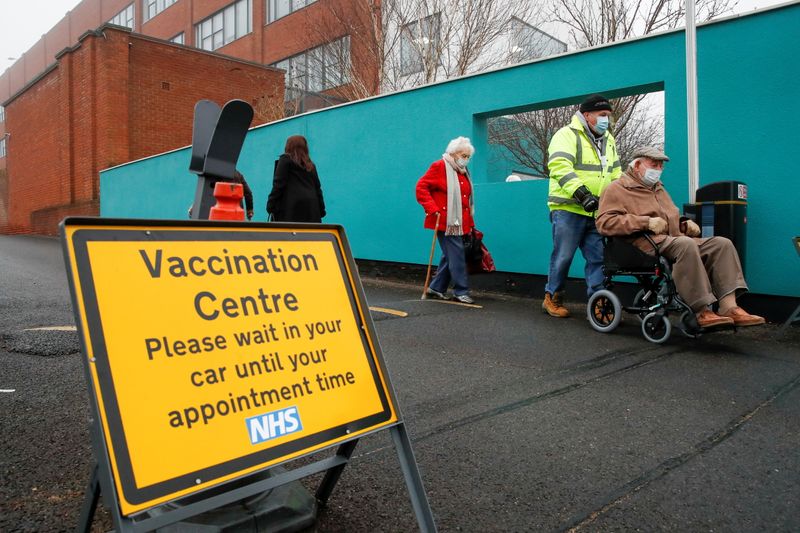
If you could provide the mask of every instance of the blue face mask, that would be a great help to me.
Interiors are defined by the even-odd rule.
[[[606,116],[598,116],[596,124],[593,129],[599,134],[603,134],[607,131],[609,124],[609,118]]]

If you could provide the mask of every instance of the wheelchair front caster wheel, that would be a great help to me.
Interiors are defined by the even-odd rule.
[[[670,322],[666,316],[657,314],[656,312],[651,312],[645,316],[642,322],[642,332],[644,336],[648,341],[659,344],[665,342],[670,336],[672,327]]]
[[[604,289],[594,293],[589,299],[587,306],[587,317],[592,327],[597,331],[604,333],[613,331],[620,324],[622,307],[619,298],[611,291]]]

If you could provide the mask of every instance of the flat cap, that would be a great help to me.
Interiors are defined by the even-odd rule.
[[[669,157],[665,153],[658,149],[654,147],[650,146],[641,146],[636,148],[635,148],[631,154],[631,160],[636,159],[641,157],[645,157],[653,160],[660,161],[669,161]]]

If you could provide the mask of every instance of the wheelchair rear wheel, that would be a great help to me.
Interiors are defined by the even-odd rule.
[[[619,299],[614,293],[607,289],[603,289],[594,293],[589,299],[587,306],[587,318],[594,329],[604,333],[613,331],[619,324],[621,320],[621,313],[622,307]]]
[[[672,327],[670,322],[667,317],[656,312],[652,312],[645,316],[642,322],[642,332],[644,336],[648,341],[659,344],[665,342],[670,336]]]

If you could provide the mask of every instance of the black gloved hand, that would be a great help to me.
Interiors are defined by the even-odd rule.
[[[599,206],[599,199],[589,191],[587,187],[582,185],[573,194],[573,198],[578,201],[586,212],[593,212],[597,210]]]

